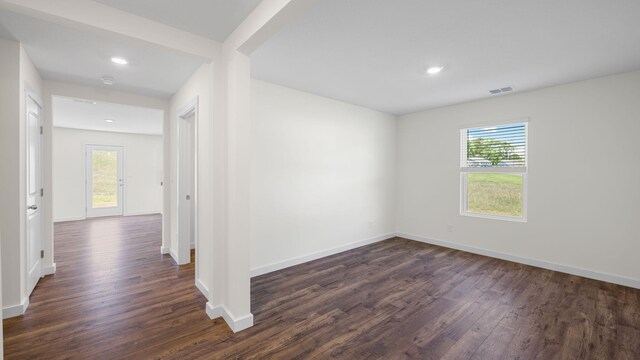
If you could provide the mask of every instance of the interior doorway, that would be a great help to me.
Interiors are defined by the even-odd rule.
[[[178,117],[178,193],[178,248],[177,261],[179,265],[191,263],[191,249],[197,249],[196,212],[197,195],[196,178],[197,169],[196,164],[195,138],[196,130],[197,102],[195,102],[186,108]]]
[[[123,201],[125,192],[124,171],[124,150],[122,146],[93,145],[86,145],[86,153],[86,217],[111,216],[123,216]]]
[[[84,221],[94,231],[81,235],[86,245],[92,248],[87,254],[88,260],[95,264],[108,263],[111,254],[121,250],[124,244],[114,241],[107,248],[102,226],[107,223],[115,229],[129,223],[136,223],[132,217],[149,217],[161,221],[152,223],[160,229],[152,229],[151,233],[161,235],[147,244],[159,248],[163,246],[163,238],[165,175],[165,139],[164,135],[165,119],[165,101],[158,101],[155,107],[138,106],[136,99],[106,95],[93,99],[82,98],[71,95],[82,93],[79,89],[63,95],[51,94],[51,149],[49,153],[51,168],[51,216],[54,226],[49,245],[53,250],[50,258],[54,258],[55,250],[70,245],[59,242],[73,239],[55,231],[67,228],[75,222],[81,228]],[[69,263],[56,263],[57,270],[74,265]],[[114,233],[110,240],[118,238]]]

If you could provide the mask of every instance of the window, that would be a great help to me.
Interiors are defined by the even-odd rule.
[[[473,128],[466,128],[461,130],[461,162],[460,166],[461,186],[461,215],[484,217],[506,220],[526,221],[526,189],[527,167],[528,127],[526,120],[521,122]]]

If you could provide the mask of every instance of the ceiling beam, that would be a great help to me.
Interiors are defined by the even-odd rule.
[[[224,46],[225,50],[236,50],[246,55],[250,55],[256,49],[290,22],[313,7],[320,0],[263,0],[254,10],[232,33],[224,42]]]
[[[0,0],[0,7],[14,12],[60,24],[88,30],[103,32],[110,36],[114,34],[131,39],[144,42],[196,57],[208,62],[217,57],[221,50],[222,46],[219,42],[178,29],[126,12],[110,7],[94,1],[80,0]]]

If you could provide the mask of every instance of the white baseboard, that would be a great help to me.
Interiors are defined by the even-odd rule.
[[[55,223],[59,222],[74,221],[86,220],[87,218],[84,216],[79,216],[75,217],[68,217],[54,218],[53,221]]]
[[[208,299],[209,297],[209,291],[208,289],[200,279],[196,279],[195,285],[204,296]]]
[[[43,271],[43,276],[56,274],[55,273],[56,271],[56,263],[54,263],[50,266],[43,266],[42,273]]]
[[[640,280],[633,279],[611,274],[593,271],[576,267],[558,264],[509,254],[455,243],[447,241],[432,239],[417,235],[398,232],[397,236],[403,238],[430,244],[482,255],[523,264],[546,269],[602,281],[635,288],[640,288]]]
[[[174,250],[170,248],[169,251],[169,253],[175,262],[175,263],[179,265],[179,260],[178,256],[174,251]]]
[[[66,217],[54,218],[53,221],[55,223],[59,222],[74,221],[85,220],[89,219],[85,216],[77,216],[73,217]],[[137,216],[152,215],[156,215],[160,214],[161,216],[161,212],[157,211],[144,211],[142,212],[127,212],[122,215],[125,216]],[[97,217],[101,217],[99,216],[95,216]],[[96,218],[92,217],[90,218]]]
[[[169,254],[170,252],[170,248],[168,247],[162,246],[161,249],[161,254]]]
[[[14,305],[15,306],[4,307],[2,310],[2,318],[5,319],[23,315],[26,311],[29,305],[29,298],[26,298],[23,302],[22,304]]]
[[[234,333],[238,332],[253,326],[253,315],[250,313],[247,315],[237,318],[232,315],[224,306],[225,305],[212,306],[210,302],[207,302],[206,307],[206,312],[208,316],[212,319],[222,317]]]
[[[390,233],[364,240],[354,242],[317,252],[271,264],[251,269],[251,277],[255,277],[304,263],[346,251],[395,237],[397,233]]]
[[[153,210],[149,210],[151,211],[132,212],[126,212],[122,215],[125,216],[135,216],[152,215],[156,215],[161,214],[161,211]]]

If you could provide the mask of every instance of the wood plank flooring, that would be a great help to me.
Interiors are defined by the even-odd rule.
[[[31,304],[25,316],[4,320],[5,359],[243,359],[407,359],[640,359],[640,290],[610,284],[397,238],[364,247],[252,279],[252,309],[256,326],[234,335],[222,320],[210,320],[204,312],[206,300],[194,287],[194,265],[176,266],[170,257],[160,253],[161,216],[139,216],[60,223],[55,225],[57,273],[40,281],[31,298]]]

